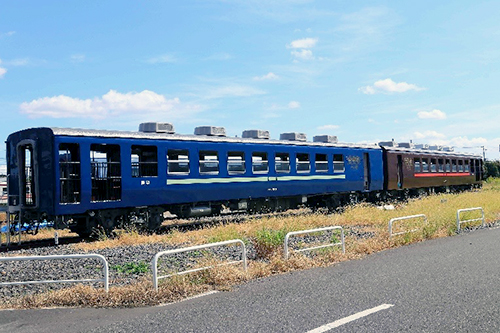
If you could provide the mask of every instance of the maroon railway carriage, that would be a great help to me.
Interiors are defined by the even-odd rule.
[[[429,189],[436,192],[441,192],[453,190],[463,190],[481,186],[483,175],[483,161],[481,157],[473,154],[458,153],[450,151],[444,151],[425,149],[419,149],[396,147],[383,147],[384,153],[385,169],[385,189],[389,191],[402,190],[418,191],[421,189]]]

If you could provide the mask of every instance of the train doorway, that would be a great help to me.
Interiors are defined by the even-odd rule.
[[[364,190],[366,191],[370,190],[371,177],[370,172],[370,167],[369,154],[364,152],[363,157],[364,177]]]
[[[18,160],[19,170],[20,202],[22,206],[28,206],[32,207],[36,206],[36,176],[34,171],[35,169],[35,155],[34,143],[31,142],[18,145]]]
[[[397,183],[398,189],[402,189],[403,187],[403,170],[402,155],[397,155]]]

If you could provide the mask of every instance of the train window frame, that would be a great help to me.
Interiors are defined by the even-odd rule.
[[[91,202],[121,201],[122,191],[121,153],[121,146],[117,144],[94,143],[90,145],[91,195]]]
[[[190,161],[189,150],[185,149],[172,149],[167,149],[167,155],[166,153],[167,161],[167,174],[172,175],[190,175]],[[178,170],[188,170],[186,171],[177,171],[171,170],[171,165],[173,170],[176,165]],[[185,157],[184,159],[180,156]]]
[[[299,173],[310,173],[311,169],[310,153],[296,153],[295,157],[296,161],[296,172]]]
[[[467,159],[463,162],[465,162],[464,165],[464,172],[465,172],[469,173],[470,171],[470,163],[468,159]]]
[[[269,171],[269,164],[268,153],[266,152],[252,152],[252,173],[255,174],[267,174]],[[265,166],[265,169],[257,169],[261,166]]]
[[[291,169],[290,162],[290,153],[282,152],[276,152],[275,155],[275,172],[278,173],[290,173]],[[282,165],[287,166],[286,168],[281,168]]]
[[[445,162],[445,172],[451,172],[451,161],[450,159],[446,159]]]
[[[462,173],[464,172],[463,161],[464,160],[459,160],[457,161],[458,163],[458,169],[457,167],[458,172]]]
[[[437,172],[437,159],[435,158],[431,158],[430,161],[430,172],[434,173]]]
[[[429,172],[430,168],[429,163],[429,159],[427,158],[422,158],[422,172]]]
[[[315,156],[315,171],[318,173],[327,173],[329,170],[329,159],[327,154],[321,153],[316,153]],[[325,167],[326,165],[326,169]]]
[[[219,152],[214,150],[200,150],[198,155],[199,159],[198,158],[199,174],[202,175],[218,175],[220,172],[220,167]],[[212,164],[216,165],[216,171],[213,166],[212,169],[204,170],[206,166],[206,164]],[[207,157],[212,157],[207,159],[206,160]]]
[[[419,157],[415,158],[414,159],[414,172],[416,173],[420,173],[421,171],[421,158]]]
[[[131,163],[131,172],[132,178],[143,178],[158,177],[158,150],[157,146],[151,145],[132,145],[130,153]]]
[[[441,157],[441,159],[438,159],[438,171],[440,172],[444,172],[444,161]]]
[[[344,155],[342,154],[333,154],[333,169],[334,173],[344,173],[345,171],[345,166]]]
[[[246,171],[245,157],[245,153],[241,151],[228,151],[227,154],[227,171],[229,175],[235,175],[244,174]],[[230,171],[231,167],[236,167],[236,170],[231,170]]]
[[[451,162],[451,172],[457,172],[457,161],[456,159],[452,159]]]
[[[70,143],[64,142],[59,144],[58,152],[59,172],[59,203],[64,204],[77,204],[81,203],[81,158],[80,145],[77,143]]]

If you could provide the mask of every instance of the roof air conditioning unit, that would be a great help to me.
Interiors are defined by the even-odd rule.
[[[289,133],[281,133],[280,136],[280,140],[294,141],[298,141],[305,142],[307,139],[306,134],[302,133],[295,132],[291,132]]]
[[[225,137],[226,136],[226,132],[224,127],[206,126],[200,126],[195,128],[194,134],[197,135],[217,136]]]
[[[270,139],[270,135],[269,131],[265,130],[244,130],[242,133],[242,138],[257,139]]]
[[[159,122],[144,122],[146,123],[141,123],[139,126],[139,132],[150,133],[164,133],[171,134],[175,133],[174,127],[173,124],[169,123]]]

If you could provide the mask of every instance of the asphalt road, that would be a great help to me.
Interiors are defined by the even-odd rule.
[[[0,332],[202,332],[306,332],[319,328],[316,333],[329,329],[323,325],[337,326],[330,332],[500,332],[500,229],[485,229],[453,237],[429,241],[383,252],[359,260],[342,263],[331,267],[298,272],[255,281],[239,287],[230,292],[222,292],[161,307],[132,309],[63,309],[8,311],[0,311]],[[373,313],[364,315],[360,312],[371,309]]]

